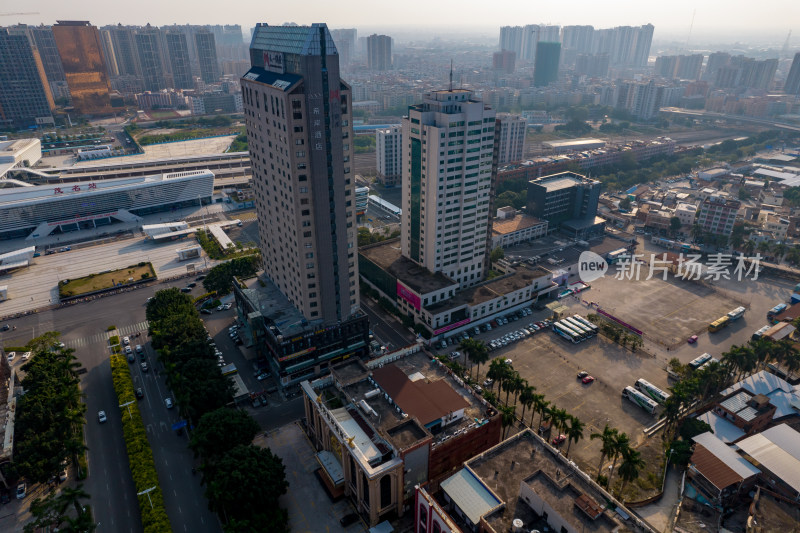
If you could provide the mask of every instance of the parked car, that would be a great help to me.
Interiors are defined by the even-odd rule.
[[[148,367],[147,362],[142,362],[140,365],[142,372],[148,372]]]
[[[258,398],[261,406],[267,406],[268,402],[266,396],[263,395]]]
[[[586,371],[580,371],[577,375],[577,379],[582,379],[590,374]]]
[[[224,305],[220,305],[215,309],[218,311],[223,311],[224,309]]]
[[[180,291],[184,293],[189,293],[193,290],[189,287],[185,287],[180,289]]]
[[[204,308],[203,310],[202,308],[200,312],[203,314],[212,314],[212,311],[210,309]]]
[[[166,408],[171,409],[173,406],[173,402],[171,398],[170,397],[166,397],[164,401],[165,401]]]
[[[143,399],[144,397],[143,389],[140,387],[136,389],[135,394],[137,398],[138,399]]]
[[[687,341],[689,344],[693,344],[697,342],[698,338],[698,336],[696,335],[691,335],[687,340]]]
[[[187,283],[187,287],[193,288],[197,286],[197,283],[193,282],[192,282],[188,284]]]
[[[486,387],[491,387],[493,383],[493,379],[489,378],[488,377],[485,381],[484,379],[483,386]]]
[[[24,360],[28,360],[31,357],[32,353],[31,351],[26,351],[28,352],[24,352],[21,357],[23,361]]]
[[[26,495],[26,488],[27,490],[26,483],[23,481],[17,485],[16,492],[16,498],[19,500],[24,499]]]
[[[126,354],[132,354],[133,352],[132,347],[128,345],[127,347],[126,345],[124,350]]]
[[[508,365],[512,365],[513,363],[512,359],[508,358],[505,361],[506,364]]]
[[[135,357],[134,357],[133,353],[128,353],[127,355],[127,359],[129,363],[133,363],[135,361]]]
[[[225,310],[231,309],[232,305],[232,303],[227,303],[223,305],[223,306]]]
[[[6,353],[7,357],[7,360],[9,363],[14,360],[16,356],[16,352],[15,352],[11,351],[13,352],[8,352]]]
[[[107,421],[107,417],[105,412],[104,410],[100,410],[99,412],[98,410],[98,422],[100,423],[104,423]]]
[[[126,337],[123,337],[123,343],[126,347],[127,346],[130,344],[130,340],[128,336],[124,336]]]
[[[556,446],[560,445],[561,444],[566,441],[566,435],[562,434],[560,434],[552,440],[552,444]]]
[[[586,376],[582,378],[582,383],[584,384],[588,384],[592,383],[595,379],[595,378],[589,375]]]

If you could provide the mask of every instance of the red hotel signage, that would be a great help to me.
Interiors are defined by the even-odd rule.
[[[467,318],[465,319],[436,330],[434,330],[433,334],[436,335],[446,332],[471,322],[471,318]]]
[[[416,310],[420,310],[421,304],[420,297],[412,292],[398,281],[396,286],[397,290],[397,295],[404,300],[414,307]]]

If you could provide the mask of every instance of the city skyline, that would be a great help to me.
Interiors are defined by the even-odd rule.
[[[655,39],[686,39],[699,41],[722,36],[745,38],[760,35],[782,41],[792,26],[787,21],[800,20],[800,4],[784,0],[770,2],[770,9],[752,10],[750,4],[740,0],[724,2],[720,0],[700,3],[681,0],[667,4],[642,6],[630,0],[614,2],[612,7],[583,0],[573,2],[567,13],[558,5],[534,5],[518,0],[503,0],[494,4],[492,10],[465,10],[460,13],[476,13],[473,17],[453,20],[447,6],[417,2],[381,6],[380,16],[376,16],[367,3],[361,0],[349,4],[349,9],[336,9],[326,4],[313,0],[302,10],[288,5],[270,6],[268,11],[252,0],[245,0],[238,11],[223,11],[213,17],[216,24],[241,24],[246,32],[257,21],[278,25],[291,22],[301,25],[324,21],[330,28],[353,27],[371,31],[395,29],[401,31],[430,29],[435,25],[444,34],[459,29],[474,31],[499,31],[499,27],[520,22],[561,25],[593,24],[596,28],[653,23],[656,27]],[[35,14],[6,16],[3,23],[53,24],[58,20],[89,20],[96,26],[115,23],[165,25],[176,23],[209,24],[209,13],[213,12],[213,3],[193,2],[191,10],[187,10],[185,1],[165,4],[148,0],[135,4],[117,6],[112,12],[97,11],[92,3],[82,0],[66,4],[52,0],[43,0],[29,4]],[[416,7],[424,8],[432,23],[428,25],[420,21]],[[795,31],[794,44],[800,40],[800,31]],[[444,20],[454,21],[446,26],[440,23]]]

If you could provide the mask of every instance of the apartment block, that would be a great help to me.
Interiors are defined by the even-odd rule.
[[[507,164],[513,162],[520,161],[524,158],[525,138],[527,125],[527,121],[519,115],[515,115],[504,113],[498,113],[496,119],[497,125],[496,134],[498,145],[498,164]]]
[[[730,236],[737,218],[738,209],[740,208],[742,202],[718,195],[711,195],[700,203],[697,222],[705,233],[710,233],[716,235]]]
[[[398,125],[376,130],[376,164],[379,182],[388,187],[393,187],[401,184],[402,172],[402,127]]]

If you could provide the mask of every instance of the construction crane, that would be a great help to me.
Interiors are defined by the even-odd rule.
[[[790,29],[787,36],[786,40],[782,48],[781,55],[781,57],[789,57],[790,37],[791,39],[792,30]]]
[[[38,15],[41,13],[37,12],[20,12],[16,13],[0,13],[0,16],[13,16],[32,15]]]

